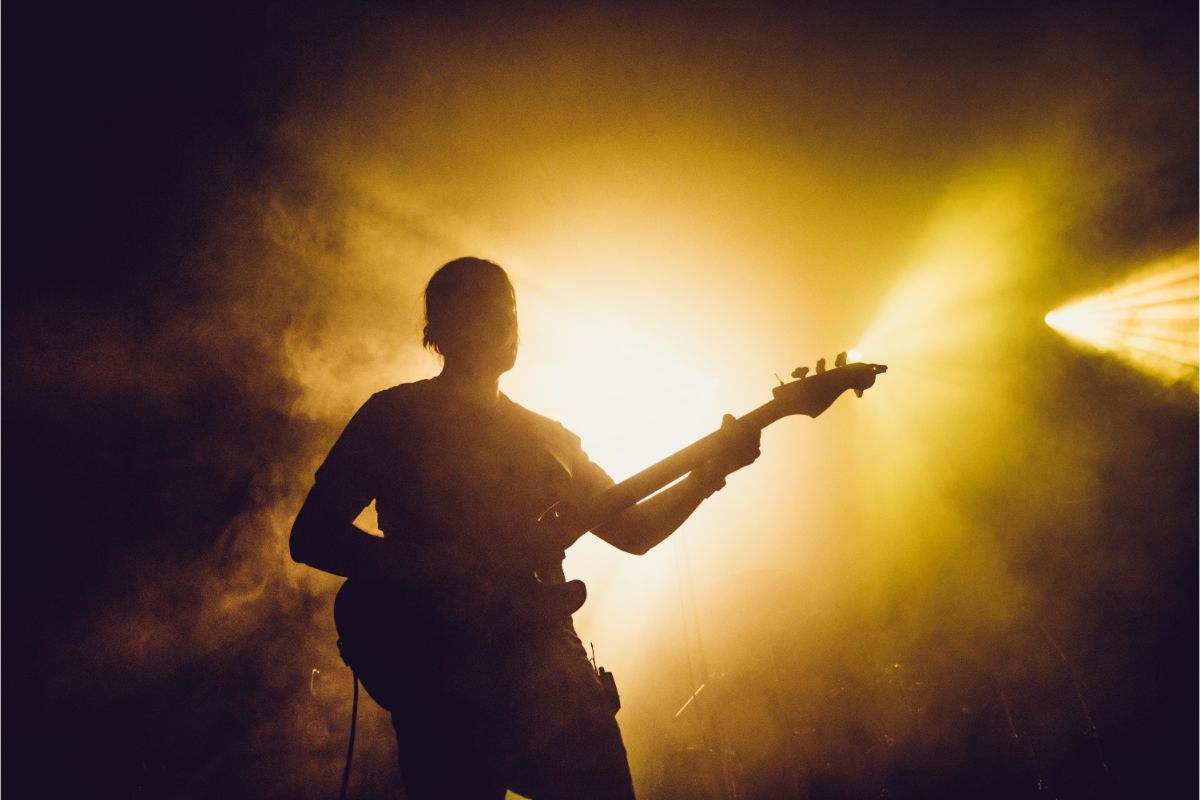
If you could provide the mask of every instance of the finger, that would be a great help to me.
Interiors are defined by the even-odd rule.
[[[746,435],[740,438],[733,449],[732,456],[744,465],[751,463],[761,455],[761,431],[755,429],[745,431]]]

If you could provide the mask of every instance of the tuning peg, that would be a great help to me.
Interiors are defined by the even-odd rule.
[[[826,370],[826,359],[822,358],[817,361],[816,367],[816,374],[823,374]]]
[[[811,368],[805,367],[798,367],[791,373],[791,377],[798,379],[803,379],[809,372]]]
[[[838,353],[835,359],[835,367],[840,368],[846,366],[847,360],[847,353],[843,351],[843,352]]]
[[[864,390],[857,388],[853,390],[856,396],[857,397],[861,398],[863,396]]]

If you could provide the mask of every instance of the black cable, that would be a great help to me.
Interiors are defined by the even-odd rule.
[[[353,685],[352,713],[346,761],[341,784],[340,800],[346,800],[356,734],[356,727],[359,693],[359,683],[356,672],[352,668]]]

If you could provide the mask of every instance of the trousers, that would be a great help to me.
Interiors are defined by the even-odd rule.
[[[603,689],[574,631],[568,628],[523,641],[505,659],[446,665],[403,693],[403,700],[392,709],[402,779],[409,800],[502,800],[509,789],[534,800],[633,800],[634,792],[625,748],[609,695]]]

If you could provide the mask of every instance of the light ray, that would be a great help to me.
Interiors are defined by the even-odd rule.
[[[1045,320],[1048,325],[1073,341],[1088,348],[1111,354],[1167,384],[1186,383],[1196,392],[1198,384],[1198,336],[1199,316],[1197,254],[1190,251],[1163,260],[1140,270],[1130,279],[1109,290],[1065,305],[1046,314]]]

